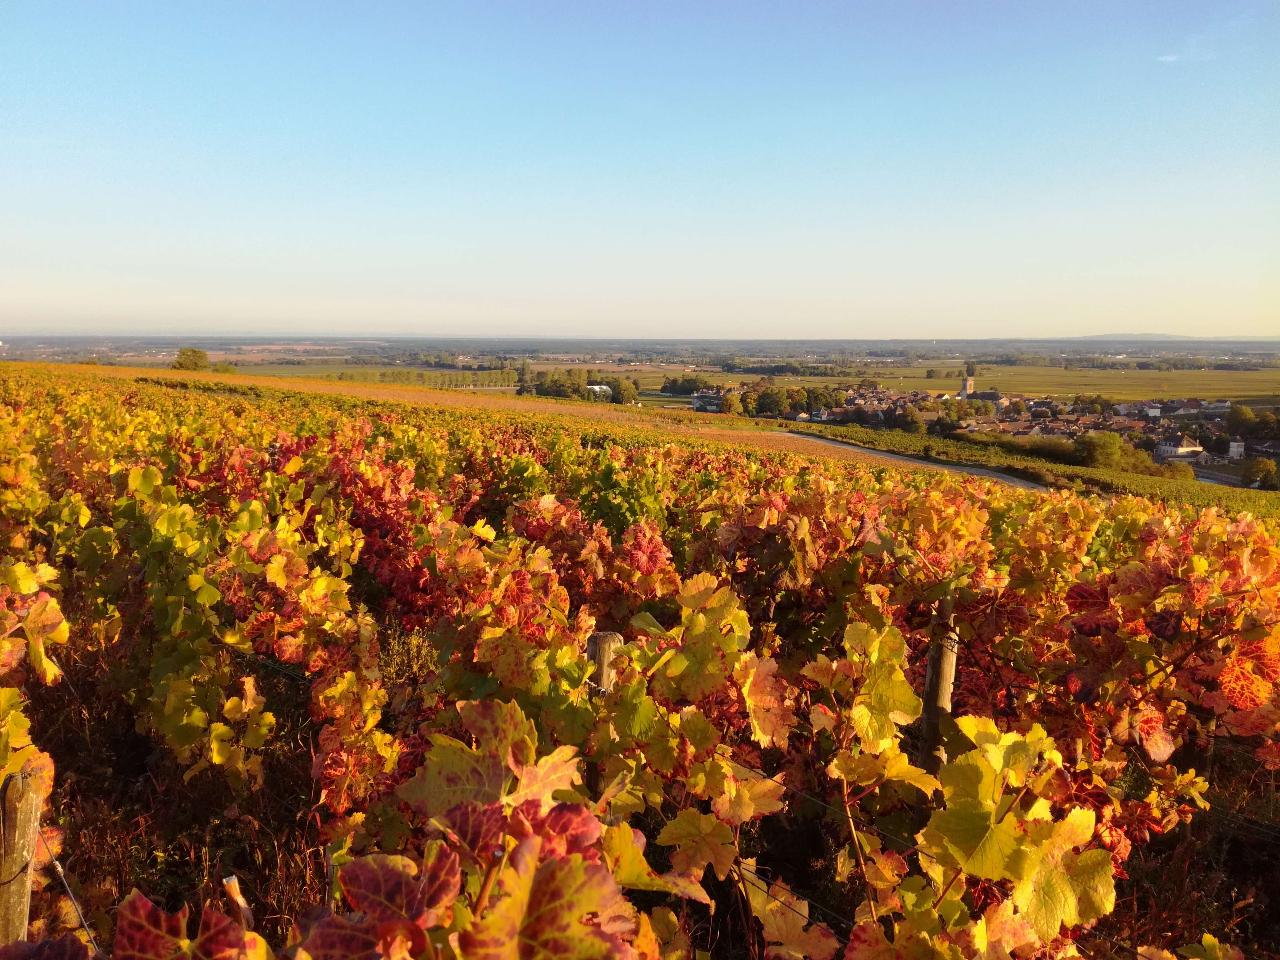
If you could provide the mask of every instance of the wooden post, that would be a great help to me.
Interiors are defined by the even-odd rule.
[[[590,635],[587,642],[587,652],[595,667],[594,682],[606,692],[612,689],[614,678],[612,660],[616,649],[623,641],[622,635],[615,632],[597,632]]]
[[[936,633],[930,647],[923,701],[922,740],[919,765],[930,774],[936,774],[946,759],[946,752],[942,742],[941,725],[944,717],[949,717],[952,709],[952,693],[955,678],[958,638],[953,628],[951,599],[947,598],[942,603],[939,615],[941,630]]]
[[[31,879],[43,800],[32,775],[24,771],[5,778],[0,787],[0,946],[26,940],[31,898]]]
[[[615,632],[597,632],[590,635],[587,642],[587,653],[595,668],[593,676],[594,682],[605,694],[612,689],[615,677],[612,662],[616,648],[623,642],[622,636]],[[600,771],[598,762],[592,762],[587,765],[585,783],[589,796],[594,799],[599,798],[602,787],[600,780]]]

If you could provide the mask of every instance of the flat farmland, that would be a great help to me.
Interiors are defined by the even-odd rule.
[[[1230,399],[1265,405],[1280,405],[1280,368],[1247,371],[1185,370],[1179,371],[1074,369],[1052,366],[1015,366],[979,365],[977,387],[1033,396],[1067,396],[1100,394],[1116,401],[1183,398]],[[759,380],[759,375],[724,372],[677,364],[565,363],[538,361],[531,364],[535,371],[575,367],[639,380],[644,405],[687,405],[688,398],[662,396],[659,392],[665,378],[695,375],[724,386]],[[403,375],[420,369],[398,364],[374,365],[349,365],[337,360],[296,364],[238,364],[237,374],[254,377],[335,379],[340,373],[349,379],[376,382],[382,373]],[[956,377],[927,378],[927,369],[934,368],[949,374],[962,366],[961,362],[951,360],[907,366],[860,365],[854,369],[892,389],[955,392],[962,382]],[[853,381],[860,377],[778,376],[773,379],[782,386],[832,386]],[[467,372],[420,368],[429,376]],[[500,391],[513,389],[487,386],[486,390]]]
[[[1164,398],[1218,398],[1269,403],[1280,403],[1280,368],[1251,371],[1186,370],[1180,371],[1072,369],[1043,366],[1010,366],[980,365],[976,383],[979,389],[996,389],[1009,393],[1067,396],[1099,394],[1118,401]],[[870,367],[867,374],[891,388],[954,392],[962,381],[956,378],[928,379],[925,373],[930,367],[945,371],[956,369],[961,363],[939,363],[906,367]]]

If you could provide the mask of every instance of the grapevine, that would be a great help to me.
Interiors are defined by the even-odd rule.
[[[621,426],[587,432],[554,416],[521,419],[266,391],[195,390],[30,371],[0,374],[0,757],[6,771],[40,770],[49,796],[45,820],[97,934],[117,957],[221,956],[576,957],[1051,957],[1115,953],[1129,865],[1209,809],[1208,747],[1223,740],[1265,770],[1280,768],[1280,550],[1272,520],[1142,501],[1022,491],[985,481],[738,450]],[[959,650],[957,685],[937,772],[921,759],[921,694],[930,645],[947,641]],[[111,802],[161,812],[177,801],[184,812],[138,814],[146,842],[199,851],[198,864],[130,858],[91,874]],[[87,932],[47,877],[35,897],[34,949],[85,956]],[[1187,927],[1142,950],[1153,958],[1194,939],[1184,956],[1236,956],[1211,933]],[[87,743],[139,765],[134,797],[108,773],[95,783]],[[618,631],[607,685],[586,652],[590,636]],[[180,901],[206,899],[197,919]]]

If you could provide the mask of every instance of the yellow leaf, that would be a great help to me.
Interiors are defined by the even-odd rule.
[[[788,688],[786,682],[777,676],[778,664],[771,658],[762,658],[748,652],[739,660],[734,669],[734,677],[745,701],[754,740],[762,746],[775,746],[785,750],[791,732],[796,722],[795,714],[787,702]]]

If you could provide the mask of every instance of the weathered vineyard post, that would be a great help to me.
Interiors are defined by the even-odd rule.
[[[612,663],[616,648],[623,642],[622,636],[615,632],[595,632],[587,639],[587,653],[595,668],[594,675],[594,683],[603,693],[607,693],[612,689],[615,678]],[[601,790],[599,765],[595,762],[588,764],[586,771],[586,787],[590,796],[597,797]]]
[[[26,940],[31,898],[31,882],[43,799],[32,774],[22,771],[5,778],[0,787],[0,946]]]
[[[614,678],[612,661],[616,647],[622,643],[623,637],[618,632],[594,632],[587,640],[587,654],[595,666],[595,683],[606,693],[612,689]]]
[[[922,736],[920,766],[931,774],[935,774],[946,760],[946,752],[942,742],[941,724],[944,716],[949,718],[952,707],[952,693],[956,671],[958,638],[954,629],[951,598],[942,600],[939,616],[943,630],[936,631],[930,646],[923,701]]]

